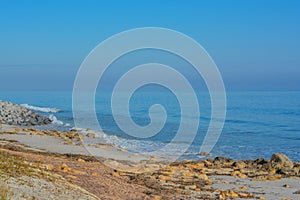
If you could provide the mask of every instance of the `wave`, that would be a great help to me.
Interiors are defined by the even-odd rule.
[[[52,124],[63,125],[64,123],[56,118],[54,115],[50,115],[49,118],[51,121],[52,119]]]
[[[21,104],[20,106],[24,107],[28,109],[42,112],[53,113],[61,112],[61,110],[56,108],[46,108],[34,106],[26,104]]]
[[[177,152],[178,152],[179,147],[180,149],[182,148],[181,144],[172,145],[167,149],[168,150],[164,149],[166,151],[162,151],[161,148],[166,145],[166,143],[157,141],[130,139],[126,138],[115,135],[109,134],[105,132],[102,130],[96,130],[83,128],[73,127],[68,130],[76,130],[85,135],[89,134],[87,133],[92,133],[96,134],[97,139],[93,140],[88,140],[84,142],[85,145],[92,144],[96,144],[100,142],[103,143],[108,144],[112,144],[117,147],[120,148],[125,149],[129,152],[134,153],[150,155],[166,157],[170,158],[180,156]]]

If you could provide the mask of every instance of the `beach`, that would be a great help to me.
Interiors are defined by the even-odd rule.
[[[32,128],[25,128],[3,124],[0,135],[1,166],[1,180],[12,199],[34,199],[49,199],[50,194],[52,199],[68,199],[72,197],[76,199],[299,199],[300,162],[293,162],[283,154],[274,154],[270,160],[261,158],[254,160],[237,160],[221,157],[198,160],[186,160],[170,163],[163,159],[130,153],[110,145],[94,146],[89,151],[83,146],[72,141],[66,142],[64,135],[73,134],[73,138],[77,138],[73,131],[63,133],[53,130],[42,131]],[[13,164],[7,165],[8,160],[12,160]],[[96,157],[88,152],[97,153]],[[19,165],[16,170],[12,169]]]
[[[0,2],[0,19],[1,23],[0,52],[0,200],[213,200],[249,199],[254,200],[300,200],[300,31],[300,1],[178,1],[57,1],[11,0]]]

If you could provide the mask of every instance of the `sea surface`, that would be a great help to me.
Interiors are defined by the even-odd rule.
[[[255,159],[261,157],[269,159],[273,153],[280,152],[285,154],[295,161],[300,161],[300,91],[229,91],[227,94],[227,115],[222,133],[217,143],[211,153],[211,157],[222,156],[238,159]],[[95,97],[95,106],[99,123],[105,134],[95,131],[105,142],[114,143],[119,146],[133,152],[146,153],[156,150],[169,143],[176,134],[182,117],[187,118],[189,123],[197,123],[198,119],[195,119],[189,115],[181,116],[181,109],[175,95],[168,91],[139,91],[132,96],[129,107],[132,119],[138,126],[147,126],[151,120],[149,116],[149,108],[155,104],[161,104],[165,108],[167,115],[166,123],[156,136],[144,139],[136,138],[128,135],[119,128],[114,119],[111,109],[110,96],[111,92],[98,92]],[[53,124],[43,128],[66,130],[74,128],[74,121],[72,111],[72,91],[1,91],[0,95],[0,99],[21,105],[52,118]],[[197,95],[199,102],[201,115],[199,121],[199,128],[197,134],[189,148],[181,157],[183,159],[199,159],[199,152],[210,121],[211,107],[208,93],[200,91]],[[183,145],[191,140],[191,133],[187,131],[185,137],[176,145]],[[77,128],[95,128],[94,124],[89,124],[89,116],[83,116],[80,120],[87,121],[86,126]],[[174,148],[169,148],[162,153],[165,155],[176,155],[178,149]],[[116,115],[126,117],[126,113],[113,113]],[[189,108],[187,104],[188,109],[193,113],[195,108]]]

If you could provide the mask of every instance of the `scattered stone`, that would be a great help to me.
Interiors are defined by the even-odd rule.
[[[66,172],[67,172],[71,171],[71,167],[70,169],[64,162],[62,165],[57,167],[56,169],[59,170]]]
[[[284,184],[283,187],[287,188],[291,188],[290,187],[288,184]]]
[[[84,175],[87,173],[85,172],[73,169],[72,169],[68,171],[72,172],[71,173],[80,175]]]
[[[238,189],[242,190],[246,190],[249,189],[245,186],[244,186]]]
[[[47,170],[53,170],[54,168],[55,167],[51,164],[44,164],[42,167]]]
[[[73,179],[77,179],[77,177],[73,175],[67,175],[67,177]]]
[[[300,194],[300,190],[298,190],[293,193],[294,194]]]
[[[84,162],[86,161],[80,158],[76,161],[80,162]]]
[[[220,196],[220,198],[226,199],[229,198],[239,198],[239,194],[235,192],[232,190],[228,190],[224,191],[221,191]]]

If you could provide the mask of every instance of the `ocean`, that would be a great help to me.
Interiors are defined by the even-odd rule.
[[[211,152],[211,157],[222,156],[229,157],[235,159],[254,159],[262,157],[269,159],[273,153],[280,152],[285,154],[295,161],[300,161],[300,91],[227,91],[227,114],[223,130],[217,143]],[[102,128],[105,133],[94,131],[106,142],[115,144],[132,152],[141,153],[148,153],[161,147],[169,143],[176,134],[182,117],[188,118],[188,122],[193,123],[198,120],[188,115],[181,117],[180,106],[174,95],[168,91],[141,91],[135,93],[130,100],[130,112],[132,119],[137,125],[144,126],[150,123],[149,108],[154,104],[160,104],[164,106],[167,114],[166,122],[163,128],[159,131],[157,135],[144,139],[136,138],[128,135],[119,128],[114,119],[110,106],[110,92],[97,93],[95,97],[97,117]],[[24,106],[49,117],[53,120],[53,124],[47,126],[38,128],[51,129],[68,130],[74,128],[74,121],[72,111],[72,91],[2,91],[0,94],[0,99]],[[196,136],[186,152],[179,158],[183,159],[199,159],[199,151],[208,127],[210,120],[210,102],[209,95],[205,92],[199,91],[197,95],[200,107],[200,119],[199,128]],[[179,140],[176,145],[182,145],[186,143],[190,140],[190,133],[187,131],[186,135]],[[175,155],[177,152],[176,146],[161,153],[165,155]],[[87,123],[86,127],[76,127],[79,128],[89,128],[94,129],[93,125]],[[89,122],[88,116],[84,116],[81,120]],[[115,113],[122,117],[124,113]],[[192,114],[194,108],[189,108]]]

